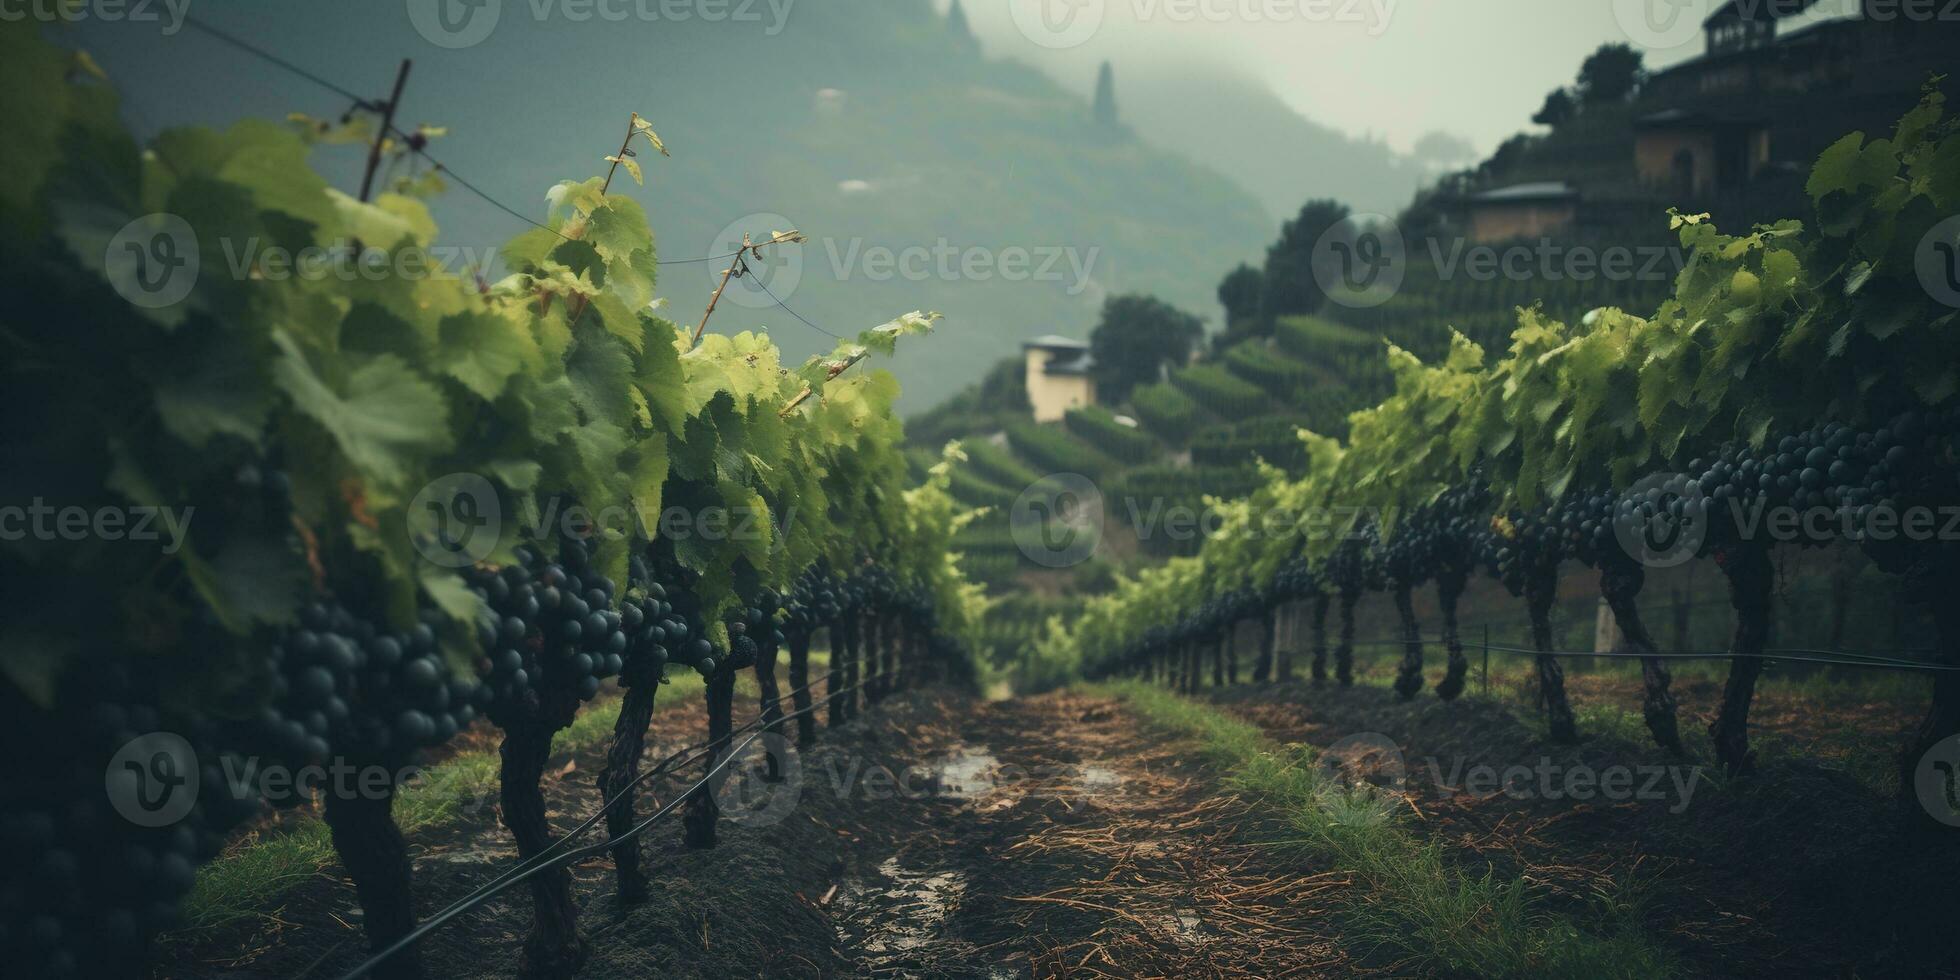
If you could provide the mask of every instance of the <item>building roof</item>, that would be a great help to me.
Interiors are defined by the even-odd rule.
[[[1075,357],[1058,356],[1049,360],[1043,367],[1043,373],[1047,375],[1064,376],[1089,376],[1095,364],[1093,357],[1085,352]]]
[[[1662,110],[1636,119],[1634,125],[1636,129],[1705,129],[1744,126],[1762,126],[1765,122],[1759,117],[1709,112],[1705,110],[1676,108]]]
[[[1473,204],[1519,203],[1552,200],[1567,200],[1577,197],[1578,191],[1565,181],[1548,181],[1513,185],[1473,194],[1468,201]]]
[[[1858,17],[1845,17],[1818,21],[1780,34],[1770,43],[1760,47],[1707,51],[1657,71],[1650,77],[1650,84],[1661,79],[1702,71],[1712,65],[1742,60],[1784,56],[1803,46],[1827,43],[1834,37],[1843,36],[1866,27],[1870,22]],[[1754,0],[1759,4],[1766,4],[1769,0]]]
[[[1081,351],[1086,352],[1090,347],[1089,342],[1051,334],[1024,343],[1024,349],[1039,349],[1057,351]]]
[[[1818,0],[1729,0],[1710,15],[1704,22],[1704,27],[1711,27],[1721,23],[1740,21],[1775,21],[1802,13],[1815,4]]]

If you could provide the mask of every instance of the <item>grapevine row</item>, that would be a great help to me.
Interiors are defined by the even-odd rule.
[[[951,553],[963,517],[948,492],[956,448],[918,484],[907,473],[893,377],[858,365],[933,327],[936,316],[910,313],[791,367],[765,333],[699,334],[658,315],[654,241],[642,208],[601,176],[552,188],[550,217],[501,251],[507,278],[416,273],[437,232],[420,194],[440,189],[439,173],[404,174],[370,202],[336,191],[309,165],[322,129],[246,120],[223,132],[171,129],[140,148],[119,123],[114,92],[90,59],[43,42],[31,24],[0,26],[9,179],[0,193],[0,408],[5,410],[3,496],[101,512],[153,509],[187,518],[169,546],[136,535],[11,536],[0,545],[0,725],[19,765],[0,796],[0,959],[34,977],[137,975],[153,936],[180,923],[178,904],[231,830],[263,810],[320,801],[335,846],[360,895],[370,944],[387,951],[418,923],[406,844],[391,814],[398,778],[473,724],[501,729],[501,816],[516,840],[535,909],[523,967],[530,976],[567,976],[585,957],[561,842],[547,825],[540,783],[554,736],[611,683],[624,692],[613,744],[598,782],[622,901],[643,900],[652,886],[630,828],[655,692],[671,673],[694,670],[707,680],[706,772],[729,751],[736,673],[756,669],[763,726],[776,731],[794,714],[800,746],[815,740],[811,638],[827,633],[834,651],[824,694],[832,725],[899,689],[962,672],[979,600]],[[716,797],[705,784],[689,795],[683,821],[690,846],[715,845]],[[358,771],[361,780],[285,787],[233,779],[254,769]],[[268,255],[346,256],[372,275],[295,275]],[[378,961],[375,975],[419,976],[412,946]],[[783,712],[774,666],[787,647],[794,711]],[[635,115],[622,159],[652,128]]]
[[[1578,738],[1548,620],[1561,565],[1572,561],[1597,570],[1601,594],[1643,664],[1645,721],[1660,746],[1683,752],[1668,670],[1635,605],[1648,568],[1708,556],[1721,566],[1737,616],[1729,678],[1711,735],[1720,761],[1734,773],[1749,769],[1748,713],[1773,614],[1775,536],[1766,532],[1766,514],[1812,516],[1793,546],[1857,545],[1931,611],[1939,632],[1938,667],[1960,668],[1960,629],[1950,597],[1960,582],[1960,544],[1946,534],[1899,534],[1896,518],[1960,505],[1960,341],[1954,313],[1925,282],[1924,256],[1953,247],[1950,219],[1960,210],[1960,129],[1933,88],[1888,139],[1852,134],[1821,155],[1808,184],[1816,215],[1728,236],[1702,214],[1671,218],[1689,260],[1670,297],[1648,318],[1602,307],[1572,326],[1522,308],[1507,354],[1496,360],[1459,332],[1441,363],[1427,364],[1390,344],[1391,393],[1379,406],[1353,414],[1347,444],[1302,431],[1309,465],[1297,478],[1272,468],[1250,496],[1221,504],[1223,521],[1200,553],[1127,578],[1062,637],[1092,673],[1140,673],[1195,690],[1209,658],[1214,683],[1237,671],[1229,640],[1247,619],[1263,624],[1256,678],[1290,678],[1292,642],[1276,646],[1275,632],[1311,613],[1312,678],[1327,678],[1329,614],[1339,616],[1332,656],[1335,679],[1351,684],[1355,604],[1370,591],[1390,594],[1407,640],[1394,688],[1407,699],[1424,687],[1422,635],[1411,592],[1435,585],[1449,660],[1437,694],[1457,697],[1467,670],[1455,615],[1469,576],[1489,573],[1527,604],[1541,701],[1554,740]],[[1930,711],[1901,756],[1902,793],[1911,798],[1915,763],[1937,741],[1960,733],[1960,670],[1939,670]]]

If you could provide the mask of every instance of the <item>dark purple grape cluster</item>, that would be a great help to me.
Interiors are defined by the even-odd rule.
[[[578,704],[597,695],[603,679],[621,674],[629,646],[625,613],[613,608],[617,584],[591,567],[587,543],[574,538],[562,541],[559,562],[547,562],[535,547],[520,547],[518,564],[499,569],[477,569],[471,573],[471,584],[485,600],[493,615],[478,627],[484,655],[476,667],[487,693],[484,705],[487,715],[501,728],[541,721],[560,720],[565,724]]]
[[[405,631],[393,631],[337,602],[314,602],[301,609],[299,624],[267,647],[264,660],[272,672],[269,701],[250,718],[228,727],[241,751],[267,753],[272,761],[293,769],[325,766],[336,759],[394,768],[418,762],[422,751],[445,743],[477,719],[484,695],[472,680],[454,677],[437,643],[433,616]],[[310,798],[313,787],[296,784],[270,801],[277,806],[297,805]]]
[[[19,754],[0,790],[0,959],[9,975],[53,978],[139,975],[152,936],[181,924],[179,904],[193,885],[196,866],[216,855],[227,831],[259,812],[255,796],[233,790],[230,774],[241,771],[241,762],[221,755],[218,727],[202,714],[161,707],[156,698],[162,684],[123,657],[74,666],[63,674],[49,707],[29,703],[10,687],[0,684],[0,735],[8,745],[36,745],[36,752]]]

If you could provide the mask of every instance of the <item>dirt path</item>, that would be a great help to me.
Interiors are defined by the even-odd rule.
[[[582,977],[915,976],[927,977],[1337,975],[1347,971],[1324,910],[1346,879],[1283,863],[1237,831],[1251,816],[1176,746],[1143,732],[1114,702],[1069,694],[993,703],[941,691],[898,695],[802,754],[783,788],[739,778],[722,791],[728,810],[718,848],[683,850],[678,823],[655,829],[644,843],[655,896],[631,908],[616,903],[609,861],[590,860],[573,871],[583,930],[592,954]],[[336,866],[294,888],[263,920],[169,951],[159,977],[335,977],[358,961],[363,946],[352,888]],[[411,841],[423,914],[465,895],[516,859],[492,799],[451,825]],[[424,957],[433,977],[511,978],[529,919],[528,895],[520,889],[451,924],[425,942]],[[593,811],[598,751],[555,758],[545,785],[554,824],[567,829]],[[699,734],[694,705],[663,717],[649,755],[662,755]],[[653,790],[663,800],[687,784],[675,779]],[[743,771],[754,777],[763,745],[757,742]]]
[[[854,861],[840,898],[839,933],[860,975],[1009,976],[1191,976],[1333,974],[1344,961],[1321,911],[1344,879],[1280,865],[1236,833],[1248,814],[1238,802],[1214,795],[1201,772],[1175,749],[1144,733],[1110,700],[1055,693],[1041,698],[981,704],[951,717],[929,756],[913,762],[938,775],[935,792],[900,804],[903,825],[891,856]]]

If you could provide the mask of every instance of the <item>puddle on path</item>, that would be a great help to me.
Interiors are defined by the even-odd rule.
[[[839,889],[836,928],[840,942],[860,954],[860,970],[873,971],[908,965],[924,965],[924,951],[940,939],[945,923],[957,908],[965,892],[966,876],[958,870],[931,871],[907,868],[895,856],[882,862],[874,875],[848,878]]]
[[[968,800],[980,798],[992,793],[997,787],[996,777],[1001,766],[998,759],[986,746],[962,746],[954,749],[946,756],[933,764],[931,768],[934,787],[938,794],[953,799]]]
[[[1112,768],[1096,765],[1083,765],[1079,770],[1076,787],[1080,794],[1086,796],[1117,791],[1123,781],[1121,775]]]

